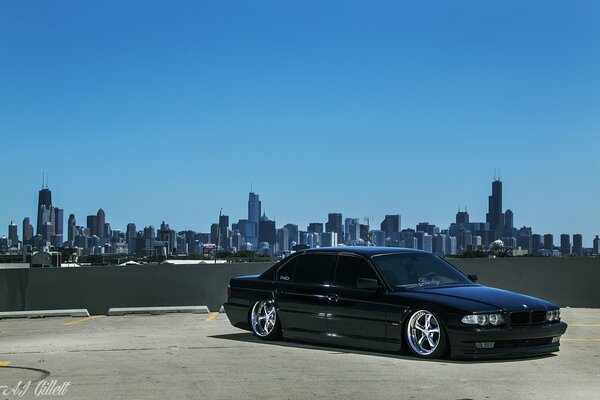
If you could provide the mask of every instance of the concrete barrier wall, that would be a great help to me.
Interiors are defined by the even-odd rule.
[[[226,298],[226,289],[229,279],[235,276],[261,273],[271,265],[267,263],[241,263],[237,264],[201,265],[158,265],[115,267],[0,269],[0,311],[14,311],[85,308],[92,314],[106,314],[110,307],[141,307],[164,306],[206,305],[212,310],[218,310]],[[482,284],[519,292],[549,300],[561,306],[582,307],[600,307],[600,259],[580,258],[504,258],[500,259],[453,259],[449,261],[466,273],[474,273],[478,275]]]
[[[217,311],[226,300],[228,280],[233,276],[257,274],[262,272],[272,265],[268,263],[213,264],[209,265],[156,265],[117,267],[47,268],[33,268],[25,270],[0,270],[0,311],[14,311],[86,308],[90,314],[106,314],[110,307],[135,307],[205,305],[212,311]]]
[[[517,257],[509,258],[485,259],[449,259],[450,262],[465,273],[469,274],[473,273],[478,275],[481,284],[505,289],[543,298],[561,306],[580,307],[600,307],[600,258]]]

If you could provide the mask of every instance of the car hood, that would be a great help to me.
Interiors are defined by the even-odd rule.
[[[553,304],[547,301],[537,298],[500,289],[488,287],[480,285],[468,285],[464,286],[421,288],[414,288],[407,291],[413,293],[421,298],[442,303],[448,302],[457,305],[463,301],[467,303],[477,302],[494,308],[512,311],[519,310],[545,310],[555,308]]]

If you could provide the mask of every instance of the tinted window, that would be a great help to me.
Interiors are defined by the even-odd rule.
[[[299,257],[293,278],[294,283],[313,283],[318,284],[331,283],[333,280],[333,263],[335,259],[335,255],[317,254],[306,254]]]
[[[296,264],[298,257],[294,257],[296,258],[291,259],[280,268],[277,275],[277,280],[282,281],[291,281],[293,277]]]
[[[337,287],[338,286],[357,288],[357,278],[364,278],[377,279],[377,277],[371,266],[363,259],[359,257],[347,256],[339,256],[337,266],[335,279]]]
[[[372,257],[374,261],[387,281],[391,286],[401,288],[450,285],[455,284],[474,284],[469,279],[453,267],[444,261],[430,254],[418,253],[411,253],[407,254],[393,254]]]

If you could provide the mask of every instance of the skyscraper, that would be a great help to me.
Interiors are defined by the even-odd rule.
[[[12,247],[17,247],[18,245],[19,240],[18,235],[18,228],[14,221],[11,221],[10,225],[8,227],[8,238],[11,242]]]
[[[259,242],[266,243],[273,245],[276,241],[276,234],[275,221],[270,221],[266,215],[267,214],[263,214],[259,223]]]
[[[257,248],[258,243],[259,229],[259,225],[261,214],[261,203],[258,195],[253,192],[249,192],[248,209],[248,222],[249,222],[255,225],[254,230],[255,232],[253,236],[248,236],[240,229],[241,233],[246,239],[246,241],[251,243]],[[246,228],[246,233],[249,234],[250,233],[250,229]]]
[[[90,236],[97,236],[98,234],[98,222],[97,215],[91,215],[87,216],[87,228],[88,228],[90,232]]]
[[[68,220],[68,228],[67,226],[68,231],[67,236],[68,234],[68,240],[71,245],[73,244],[74,238],[76,234],[76,219],[74,214],[70,214]]]
[[[323,224],[321,223],[309,223],[309,224],[307,228],[307,232],[319,233],[323,233]]]
[[[23,242],[24,244],[29,242],[33,237],[33,226],[31,225],[29,217],[27,217],[23,219]]]
[[[486,221],[489,225],[492,236],[491,240],[496,240],[503,234],[504,228],[504,216],[502,212],[502,182],[497,178],[492,184],[492,194],[489,198],[489,210],[486,216]]]
[[[97,221],[96,219],[97,227],[97,231],[96,235],[101,239],[106,237],[105,226],[105,214],[104,209],[100,208],[97,213]]]
[[[593,241],[593,254],[598,255],[600,255],[600,236],[596,235]]]
[[[126,240],[128,247],[128,249],[130,254],[134,254],[136,250],[136,245],[137,231],[136,226],[134,223],[130,223],[127,225],[126,236]]]
[[[465,211],[460,211],[460,208],[458,211],[456,215],[456,224],[464,224],[465,226],[469,224],[469,215],[465,207]]]
[[[37,226],[36,233],[41,235],[45,224],[51,220],[47,217],[47,213],[52,207],[52,197],[50,189],[47,186],[42,188],[39,192],[38,201],[38,209]]]
[[[544,237],[544,249],[550,251],[552,251],[554,247],[553,236],[552,234],[545,234]]]
[[[560,237],[560,251],[562,256],[567,256],[571,254],[571,247],[570,236],[567,234],[561,234]]]
[[[383,221],[381,222],[380,227],[381,231],[385,232],[386,237],[390,237],[394,234],[400,232],[401,228],[401,216],[398,214],[394,215],[386,215]]]
[[[337,240],[343,243],[343,239],[344,229],[342,219],[342,213],[328,213],[328,221],[325,225],[325,232],[333,232],[337,233]]]
[[[572,251],[574,255],[579,256],[583,256],[583,246],[582,242],[583,242],[581,234],[574,234],[573,237],[573,247]]]

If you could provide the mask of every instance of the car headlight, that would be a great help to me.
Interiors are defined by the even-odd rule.
[[[463,317],[461,321],[466,324],[473,325],[479,325],[481,326],[492,325],[496,326],[502,324],[504,321],[502,314],[494,313],[492,314],[477,314],[467,315]]]
[[[550,322],[559,321],[560,319],[560,309],[556,309],[558,310],[553,310],[547,311],[546,318],[547,321]]]

